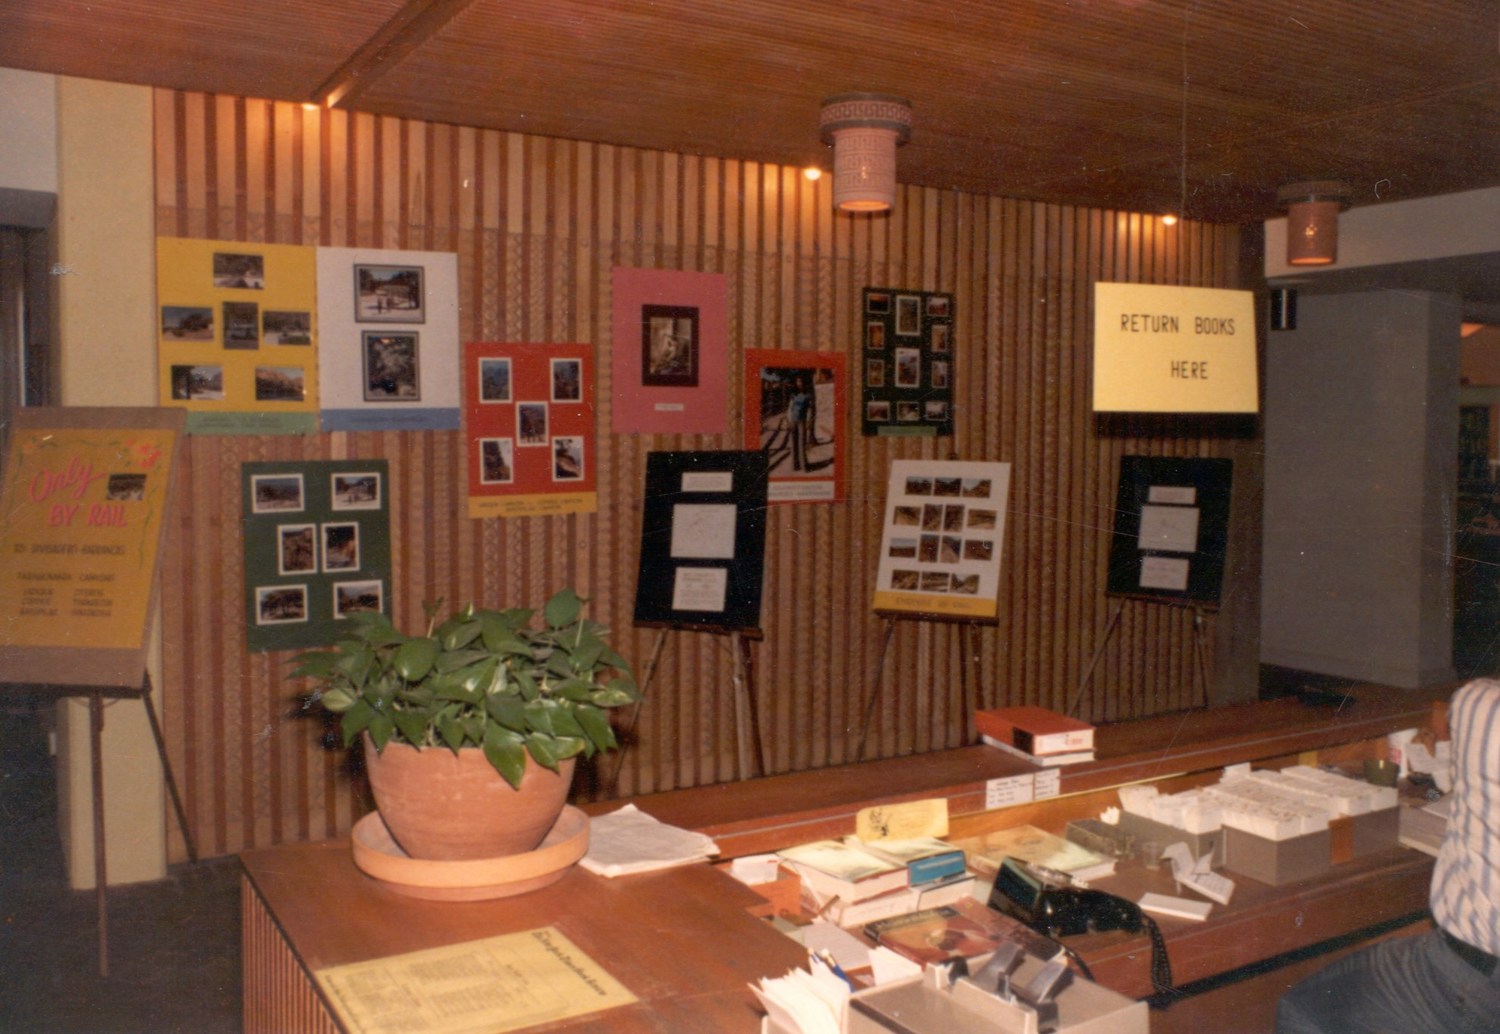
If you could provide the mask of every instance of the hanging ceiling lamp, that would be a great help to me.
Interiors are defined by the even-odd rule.
[[[1335,181],[1310,181],[1287,184],[1278,190],[1278,201],[1288,212],[1286,239],[1287,243],[1287,263],[1294,266],[1329,265],[1337,260],[1337,234],[1338,214],[1347,205],[1349,190],[1345,184]]]
[[[822,105],[820,123],[823,141],[834,146],[833,200],[836,208],[851,212],[878,212],[888,210],[894,204],[896,189],[896,147],[910,139],[911,109],[908,100],[896,96],[874,93],[845,93],[826,98]]]

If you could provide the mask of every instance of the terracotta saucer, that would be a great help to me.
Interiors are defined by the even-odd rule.
[[[400,894],[432,900],[473,901],[505,897],[536,890],[558,881],[586,853],[589,839],[588,817],[576,807],[565,806],[554,826],[537,849],[529,852],[486,859],[451,861],[413,859],[396,844],[377,811],[358,820],[352,831],[353,859],[358,868]]]

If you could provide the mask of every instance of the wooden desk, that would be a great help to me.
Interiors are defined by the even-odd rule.
[[[397,894],[360,872],[353,864],[348,840],[252,851],[242,855],[243,888],[245,1032],[253,1034],[342,1031],[316,986],[313,974],[323,968],[548,926],[558,929],[637,997],[639,1002],[546,1029],[634,1032],[758,1030],[760,1015],[747,985],[763,975],[778,975],[805,961],[799,945],[745,910],[760,900],[749,890],[710,866],[702,865],[610,880],[575,869],[554,886],[523,896],[476,903],[424,902]]]

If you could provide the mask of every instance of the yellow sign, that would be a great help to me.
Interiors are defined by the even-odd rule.
[[[1250,291],[1101,282],[1095,284],[1093,407],[1096,412],[1156,413],[1254,413],[1259,411],[1254,296]]]
[[[141,655],[155,584],[155,563],[166,510],[177,430],[141,410],[27,411],[11,435],[0,512],[0,652],[13,678],[19,670],[35,680],[73,684],[66,671],[29,672],[26,650],[60,648],[80,652],[118,651]],[[106,426],[99,413],[133,413],[138,426]],[[65,665],[70,671],[88,667],[88,660],[75,654]],[[180,429],[181,417],[174,414],[171,421]]]

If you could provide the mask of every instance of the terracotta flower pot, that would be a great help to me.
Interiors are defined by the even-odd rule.
[[[562,761],[556,774],[528,757],[520,790],[514,789],[496,772],[479,748],[462,748],[456,755],[445,747],[417,749],[405,743],[390,741],[380,753],[365,735],[365,762],[375,803],[390,834],[410,857],[437,860],[483,859],[528,852],[536,848],[552,828],[566,802],[574,767],[574,759]]]

